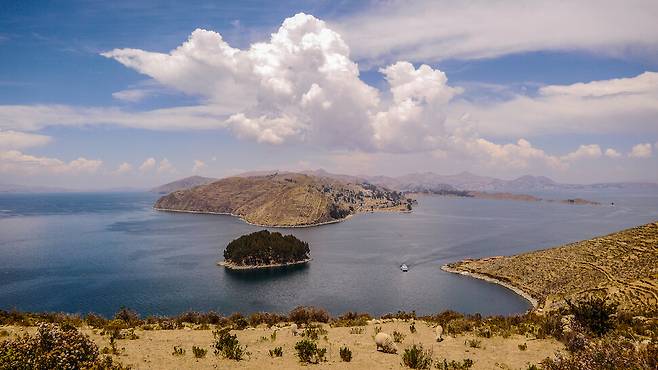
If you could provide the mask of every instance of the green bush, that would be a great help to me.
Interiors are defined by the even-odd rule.
[[[469,347],[474,348],[481,348],[482,341],[481,340],[471,339],[469,340],[467,340],[466,343]]]
[[[238,361],[244,359],[244,357],[249,355],[245,348],[241,347],[236,335],[230,334],[230,331],[227,327],[213,332],[215,340],[212,346],[213,346],[215,355],[220,355],[220,354],[226,358]]]
[[[416,331],[417,331],[415,326],[415,322],[413,322],[411,323],[409,328],[411,333],[416,333]]]
[[[365,330],[363,327],[354,327],[350,329],[350,334],[363,334]]]
[[[441,362],[437,362],[435,367],[440,370],[465,370],[469,369],[474,365],[474,361],[470,359],[465,359],[461,362],[456,362],[458,361],[453,360],[449,362],[445,359]]]
[[[133,327],[141,325],[143,323],[139,316],[137,312],[129,309],[123,306],[122,306],[119,311],[115,314],[114,319],[117,320],[122,320],[129,327]]]
[[[0,342],[0,369],[24,370],[33,369],[43,370],[50,369],[122,369],[122,366],[104,358],[99,358],[98,347],[86,336],[73,327],[62,328],[60,325],[43,323],[38,326],[37,333],[33,336],[26,334],[13,340],[7,340]]]
[[[399,343],[400,343],[404,340],[405,336],[405,335],[398,331],[393,331],[393,334],[392,332],[394,342]]]
[[[318,348],[317,344],[313,341],[308,339],[304,339],[298,342],[297,342],[294,348],[297,352],[297,355],[301,363],[314,363],[316,364],[322,361],[325,361],[326,348]]]
[[[352,351],[347,347],[341,347],[339,351],[340,356],[342,361],[346,362],[350,362],[352,358]]]
[[[518,345],[518,349],[521,351],[526,351],[527,349],[527,343],[523,343]]]
[[[281,346],[278,346],[273,349],[269,350],[269,355],[272,357],[282,357],[283,355],[283,351]]]
[[[194,346],[192,348],[193,353],[195,358],[203,358],[205,357],[207,353],[207,349],[205,349],[200,347]]]
[[[432,353],[428,350],[424,350],[422,345],[413,344],[410,348],[405,349],[402,357],[402,361],[404,365],[412,369],[429,369],[431,366],[433,361],[432,358]]]
[[[574,304],[568,300],[566,301],[572,314],[577,322],[597,335],[602,336],[614,328],[614,322],[611,317],[611,315],[615,314],[617,309],[617,304],[607,303],[606,299],[598,297],[592,297]]]
[[[249,323],[245,317],[240,313],[233,313],[228,319],[233,326],[233,329],[238,330],[242,330],[248,327]]]
[[[320,336],[324,336],[328,334],[328,331],[320,326],[310,326],[306,328],[302,334],[303,337],[306,337],[312,340],[318,340]]]
[[[179,346],[174,346],[173,349],[172,355],[177,356],[184,356],[186,352],[185,349]]]

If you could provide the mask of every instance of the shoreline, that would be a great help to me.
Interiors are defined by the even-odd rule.
[[[532,305],[532,309],[528,311],[539,310],[539,302],[528,293],[524,291],[520,288],[511,284],[489,276],[473,272],[465,271],[450,267],[446,265],[441,266],[441,270],[451,273],[467,276],[477,279],[496,284],[504,287],[512,291],[526,300]]]
[[[154,210],[164,212],[190,213],[195,214],[199,214],[220,215],[236,217],[237,218],[249,225],[268,228],[306,228],[327,225],[346,221],[356,215],[379,212],[397,212],[405,214],[408,213],[412,213],[412,210],[404,210],[382,209],[353,213],[355,214],[350,214],[341,219],[336,219],[319,223],[298,225],[273,225],[259,224],[248,221],[239,215],[228,212],[195,211],[189,210],[182,210],[163,208],[153,207]]]
[[[252,266],[246,265],[237,265],[231,262],[221,261],[217,262],[217,265],[232,270],[253,270],[274,268],[285,267],[300,265],[308,263],[313,260],[312,258],[308,258],[301,261],[286,263],[273,264]]]

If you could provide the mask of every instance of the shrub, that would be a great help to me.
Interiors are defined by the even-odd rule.
[[[608,304],[604,298],[593,297],[581,301],[575,304],[566,299],[566,301],[568,306],[576,321],[577,322],[591,331],[596,335],[601,336],[613,329],[614,325],[611,315],[615,313],[617,308],[615,304],[609,303]]]
[[[412,322],[409,328],[410,328],[410,331],[413,335],[413,333],[417,333],[416,332],[415,322]]]
[[[104,328],[107,324],[109,321],[105,318],[99,315],[92,313],[90,313],[85,316],[84,320],[90,327],[97,328]]]
[[[265,324],[270,327],[278,323],[286,321],[286,317],[274,313],[258,312],[259,313],[254,313],[249,316],[249,324],[254,327],[261,324]]]
[[[245,348],[241,347],[236,335],[230,334],[230,331],[227,327],[213,332],[215,340],[212,346],[213,346],[215,355],[220,355],[220,354],[226,358],[238,361],[242,360],[244,357],[249,355]]]
[[[372,318],[369,314],[365,313],[347,312],[340,316],[332,322],[332,326],[337,327],[363,326],[366,326],[368,321],[372,319]]]
[[[399,343],[400,343],[404,340],[405,336],[405,335],[400,332],[396,331],[393,331],[392,335],[393,335],[394,342]]]
[[[289,313],[288,317],[290,321],[294,322],[299,325],[304,324],[308,324],[314,322],[328,323],[330,319],[329,313],[325,310],[320,308],[312,307],[299,306],[294,309]]]
[[[205,357],[207,353],[207,349],[205,349],[200,347],[194,346],[192,348],[193,353],[195,358],[203,358]]]
[[[431,351],[425,350],[423,349],[422,345],[413,344],[410,348],[405,349],[402,358],[403,364],[408,367],[412,369],[429,369],[432,364],[432,355]]]
[[[518,349],[521,351],[526,351],[527,349],[527,343],[523,343],[518,345]]]
[[[185,349],[179,346],[174,346],[173,349],[172,355],[177,356],[184,356],[186,351],[185,350]]]
[[[469,347],[474,348],[481,348],[481,344],[482,344],[481,340],[471,339],[469,340],[467,340],[466,343]]]
[[[10,333],[6,330],[2,329],[4,330],[0,330],[0,337],[6,337],[10,335]]]
[[[304,339],[296,343],[295,348],[298,357],[301,363],[318,363],[325,360],[326,348],[318,348],[317,344],[313,341],[308,339]]]
[[[584,349],[575,353],[568,357],[557,352],[555,359],[549,358],[545,359],[541,364],[543,369],[548,370],[615,369],[652,370],[652,361],[655,366],[655,353],[652,354],[648,349],[639,349],[629,340],[621,339],[617,336],[606,336],[606,337],[588,342]]]
[[[86,336],[74,328],[63,329],[60,325],[43,323],[38,326],[37,333],[33,336],[26,334],[15,339],[0,342],[0,369],[69,369],[92,368],[101,369],[104,360],[99,359],[98,347]],[[115,364],[115,368],[120,365]]]
[[[411,312],[401,311],[396,312],[398,313],[393,314],[391,313],[381,316],[382,319],[394,319],[405,320],[416,319],[417,317],[415,310]]]
[[[242,330],[248,327],[249,326],[249,322],[247,320],[242,314],[238,313],[234,313],[228,318],[232,325],[233,325],[233,329],[238,330]]]
[[[306,328],[302,334],[303,337],[306,337],[312,340],[318,340],[320,336],[328,335],[328,331],[320,326],[311,326]]]
[[[465,370],[469,369],[474,365],[474,361],[470,359],[465,359],[461,362],[456,362],[458,361],[453,360],[449,362],[445,359],[442,360],[444,361],[436,363],[436,368],[440,370]]]
[[[269,355],[272,357],[282,357],[283,355],[283,351],[281,346],[278,346],[273,349],[269,350]]]
[[[119,311],[115,314],[114,319],[117,320],[122,320],[128,327],[132,327],[141,325],[143,321],[141,321],[138,313],[123,306],[122,306]]]
[[[362,327],[354,327],[350,329],[350,334],[363,334],[364,332],[364,328]]]
[[[342,361],[346,362],[350,362],[352,358],[352,351],[347,347],[341,347],[339,351],[340,355]]]

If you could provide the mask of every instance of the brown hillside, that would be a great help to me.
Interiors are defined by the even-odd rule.
[[[226,178],[209,184],[195,187],[191,189],[176,191],[161,198],[155,203],[155,208],[160,210],[208,213],[224,213],[238,216],[250,223],[269,226],[307,226],[340,220],[349,215],[361,212],[380,210],[406,210],[411,201],[393,191],[369,185],[345,183],[331,179],[292,173],[262,176]]]

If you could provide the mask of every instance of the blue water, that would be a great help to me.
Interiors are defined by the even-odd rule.
[[[441,264],[465,258],[511,254],[548,247],[607,233],[658,219],[658,194],[588,193],[587,198],[608,203],[613,200],[617,206],[578,206],[559,204],[423,196],[412,214],[384,213],[360,215],[341,223],[312,228],[282,230],[310,243],[313,260],[308,266],[274,271],[230,272],[216,265],[226,244],[237,236],[261,229],[229,216],[165,213],[151,210],[157,196],[147,193],[87,193],[83,194],[0,194],[0,308],[36,311],[95,312],[108,315],[125,305],[145,314],[176,314],[189,309],[204,311],[213,310],[223,313],[264,311],[285,312],[298,305],[319,305],[336,314],[351,310],[380,314],[400,310],[415,310],[420,313],[432,313],[448,309],[471,313],[504,314],[524,312],[529,306],[526,301],[500,286],[440,271]],[[399,269],[401,262],[410,266],[410,272],[402,273]],[[580,194],[559,194],[560,199]]]

